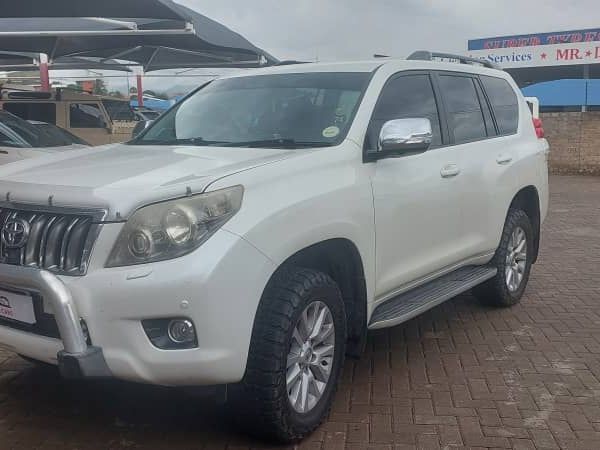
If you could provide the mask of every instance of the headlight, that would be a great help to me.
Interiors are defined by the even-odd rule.
[[[109,256],[106,267],[116,267],[147,263],[175,258],[189,253],[199,247],[240,209],[243,193],[243,186],[236,186],[231,188],[154,204],[138,209],[125,224]]]

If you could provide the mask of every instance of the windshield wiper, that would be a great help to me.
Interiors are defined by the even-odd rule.
[[[295,148],[326,147],[333,146],[333,143],[320,141],[298,141],[288,138],[281,138],[277,139],[255,140],[251,141],[229,142],[222,145],[226,147],[261,147],[284,148]]]
[[[138,140],[133,142],[134,144],[139,145],[182,145],[203,146],[207,146],[225,144],[230,143],[226,141],[217,141],[205,140],[200,137],[195,137],[193,138],[178,139],[162,140]]]

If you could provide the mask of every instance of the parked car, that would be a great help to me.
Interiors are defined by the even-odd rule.
[[[0,94],[0,109],[10,112],[26,120],[39,121],[52,124],[68,131],[93,145],[99,145],[127,141],[132,137],[132,130],[136,123],[136,119],[127,99],[100,96],[68,89],[57,89],[50,92],[29,91],[3,85]]]
[[[368,330],[395,326],[471,288],[483,303],[505,308],[520,301],[538,255],[541,224],[548,210],[547,141],[538,135],[526,102],[510,75],[488,63],[458,57],[464,64],[434,61],[436,54],[418,53],[409,60],[300,64],[249,71],[210,82],[179,103],[128,143],[0,168],[1,229],[0,266],[0,342],[24,356],[58,366],[65,378],[109,377],[168,386],[218,386],[240,424],[259,436],[288,442],[303,438],[317,427],[329,412],[346,355],[360,356]]]
[[[23,159],[27,159],[61,151],[78,148],[87,145],[76,137],[72,138],[67,135],[62,135],[58,130],[52,130],[47,127],[37,126],[19,118],[9,113],[0,110],[0,165],[5,164]]]

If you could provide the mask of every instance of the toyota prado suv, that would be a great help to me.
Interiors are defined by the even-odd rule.
[[[67,379],[109,377],[157,385],[219,388],[241,425],[263,437],[289,443],[311,433],[328,414],[346,356],[359,357],[369,330],[395,326],[469,289],[484,303],[505,308],[520,301],[539,253],[540,229],[548,208],[547,145],[539,119],[534,119],[512,77],[487,62],[455,57],[451,63],[437,60],[440,55],[420,51],[407,60],[390,59],[348,63],[295,64],[250,71],[212,81],[190,94],[128,143],[42,156],[0,166],[0,344],[29,359],[56,365]]]

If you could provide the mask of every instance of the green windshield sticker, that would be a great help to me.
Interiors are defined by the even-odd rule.
[[[323,137],[328,138],[333,138],[339,135],[340,131],[340,129],[336,126],[332,126],[325,128],[322,133]]]

